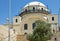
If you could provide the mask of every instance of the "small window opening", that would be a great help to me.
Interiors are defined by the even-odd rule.
[[[43,11],[43,8],[40,9]]]
[[[25,9],[26,14],[27,13],[27,9]]]
[[[24,30],[27,30],[28,25],[26,24],[24,24]]]
[[[33,11],[35,11],[35,7],[33,7]]]
[[[32,25],[32,29],[34,29],[36,25],[35,24],[34,22]]]
[[[16,22],[18,22],[18,19],[16,19]]]
[[[54,38],[55,41],[57,41],[57,38]]]
[[[52,17],[52,21],[54,21],[54,17]]]

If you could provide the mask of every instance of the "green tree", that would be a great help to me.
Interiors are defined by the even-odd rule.
[[[46,41],[50,39],[52,34],[50,28],[50,24],[43,21],[38,20],[38,21],[35,22],[36,26],[35,29],[34,29],[32,34],[28,34],[27,37],[28,40],[31,41]]]

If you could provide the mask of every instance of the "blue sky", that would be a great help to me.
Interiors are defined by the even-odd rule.
[[[11,17],[10,21],[12,22],[12,18],[16,15],[18,15],[24,6],[28,3],[34,1],[38,1],[46,5],[47,6],[48,4],[48,7],[51,11],[52,14],[58,14],[59,9],[60,7],[60,3],[59,2],[60,0],[15,0],[11,0]],[[0,0],[0,24],[4,24],[6,21],[6,19],[8,16],[9,4],[9,0]],[[60,21],[60,18],[59,19]],[[60,22],[59,21],[59,23],[60,23]]]

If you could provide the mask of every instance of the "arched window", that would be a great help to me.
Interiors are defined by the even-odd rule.
[[[36,25],[35,24],[34,22],[32,25],[32,29],[34,29]]]
[[[40,9],[43,11],[43,8]]]
[[[28,26],[27,24],[24,24],[24,30],[27,30]]]
[[[18,19],[16,19],[16,22],[18,22]]]
[[[52,17],[52,21],[54,21],[54,17]]]
[[[35,11],[35,7],[33,7],[33,11]]]
[[[26,14],[27,13],[27,9],[25,9]]]

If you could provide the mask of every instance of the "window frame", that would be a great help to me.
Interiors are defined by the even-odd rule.
[[[28,28],[28,24],[24,24],[24,30],[27,30]]]
[[[35,11],[35,7],[33,7],[33,11]]]
[[[15,19],[16,24],[18,21],[18,19]]]
[[[34,22],[32,25],[32,29],[34,29],[36,25]]]
[[[52,17],[52,21],[54,21],[54,17]]]

